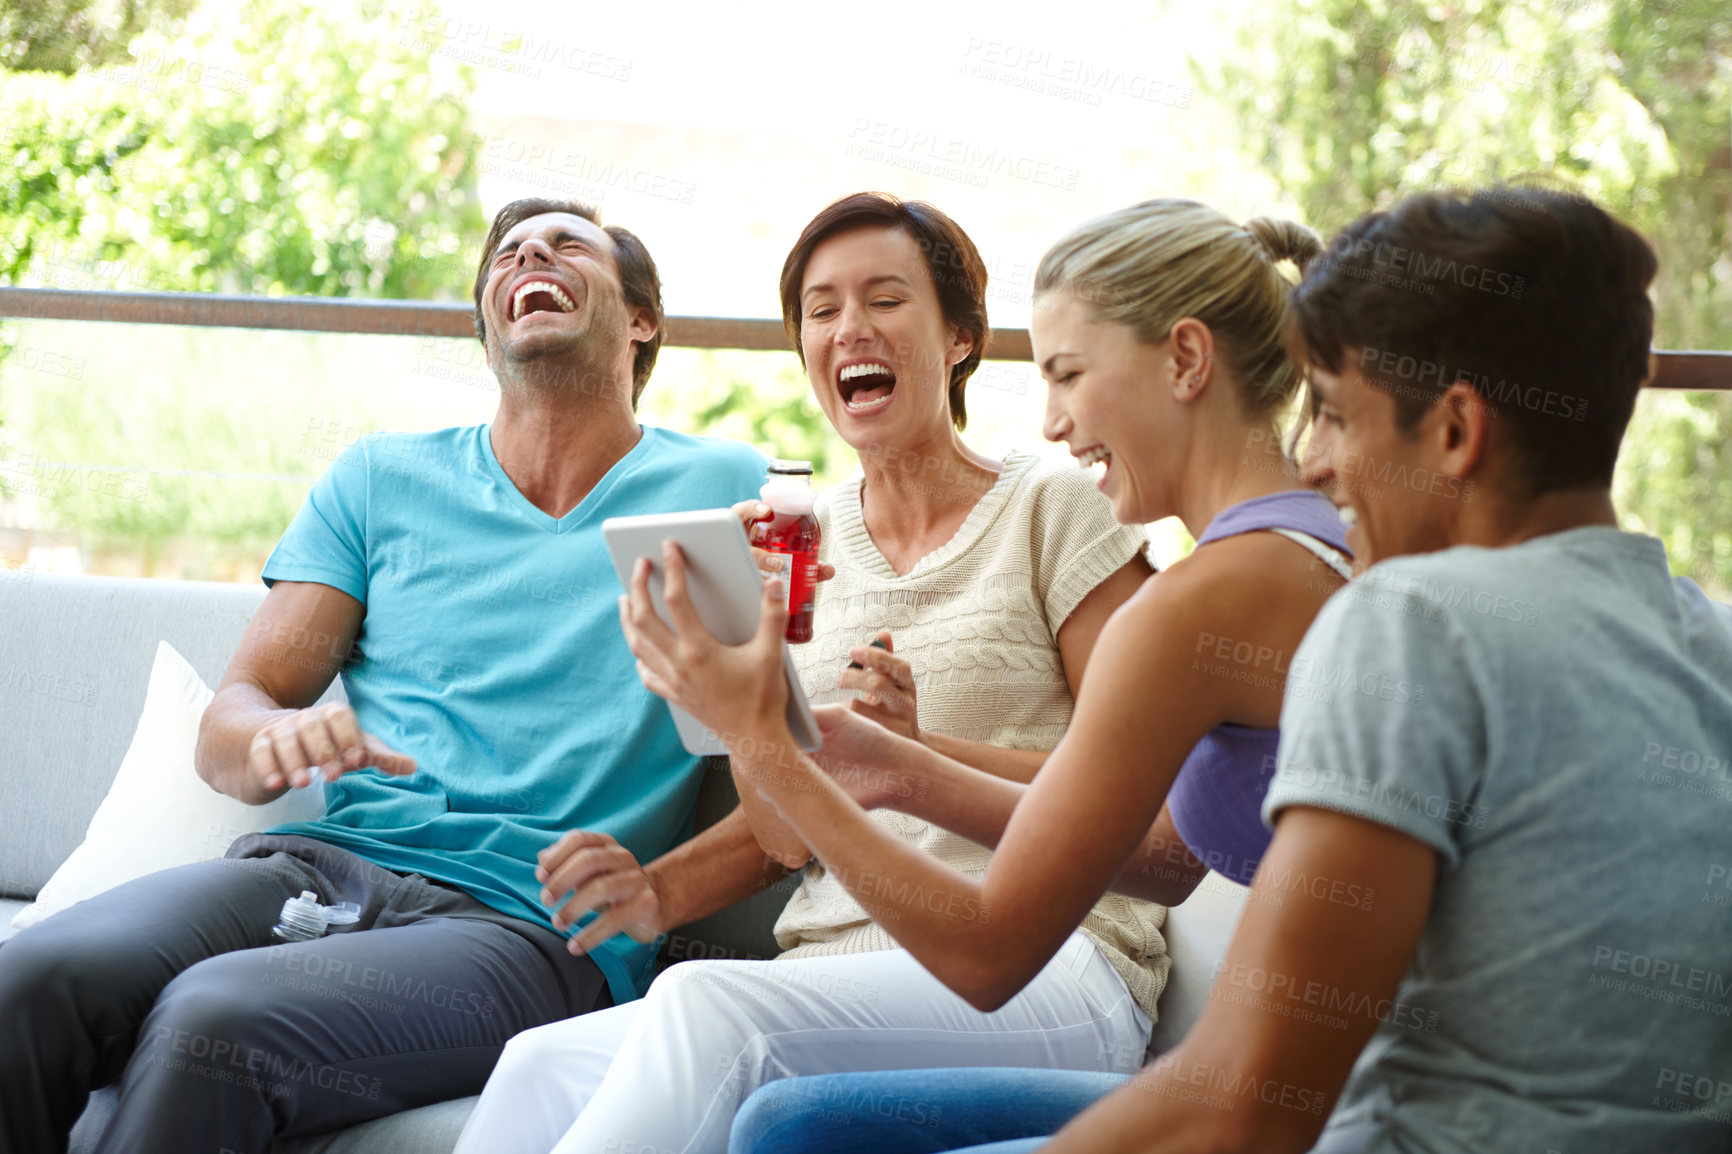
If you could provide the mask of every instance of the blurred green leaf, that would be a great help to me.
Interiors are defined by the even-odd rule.
[[[68,74],[123,61],[134,38],[148,27],[163,30],[177,25],[193,7],[195,0],[0,0],[0,68],[18,71],[44,71]]]
[[[183,36],[150,31],[132,38],[126,65],[68,75],[0,72],[0,282],[69,288],[442,299],[465,298],[485,222],[478,203],[467,108],[474,86],[466,69],[442,84],[429,66],[436,43],[412,34],[407,19],[342,1],[254,0],[242,7],[210,6],[194,14]],[[101,381],[68,380],[37,398],[14,438],[35,460],[165,465],[220,471],[305,474],[309,462],[271,443],[268,411],[239,411],[234,394],[209,381],[156,380],[143,373],[119,397]],[[124,490],[92,481],[43,483],[40,473],[28,473],[36,498],[57,522],[109,541],[126,540],[152,556],[174,537],[194,537],[250,550],[268,546],[294,513],[302,486],[135,475]]]
[[[1408,0],[1285,0],[1246,20],[1239,53],[1216,69],[1197,68],[1202,87],[1244,124],[1251,154],[1312,225],[1326,234],[1418,190],[1520,179],[1555,180],[1586,194],[1640,229],[1660,253],[1655,345],[1668,348],[1732,349],[1732,11],[1723,0],[1477,0],[1447,5]],[[1683,397],[1644,396],[1626,442],[1614,491],[1629,524],[1665,539],[1675,568],[1724,594],[1732,587],[1732,457],[1722,447],[1732,428],[1732,395],[1703,394]]]

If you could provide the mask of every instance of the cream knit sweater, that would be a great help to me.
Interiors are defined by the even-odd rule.
[[[1088,474],[1074,467],[1044,464],[1029,454],[1011,453],[993,487],[983,495],[953,538],[899,577],[874,545],[862,519],[859,476],[819,497],[816,508],[822,531],[820,557],[836,565],[836,576],[821,587],[812,642],[792,647],[804,687],[814,704],[852,698],[835,687],[836,676],[849,664],[848,649],[889,628],[897,654],[908,660],[916,683],[918,721],[922,729],[1015,749],[1051,751],[1062,736],[1074,708],[1055,635],[1070,613],[1092,589],[1147,546],[1142,527],[1118,525]],[[785,958],[895,949],[897,944],[816,861],[774,927]],[[1167,910],[1155,904],[1110,894],[1097,904],[1082,925],[1151,1020],[1170,965],[1161,931]],[[952,868],[977,880],[985,875],[991,852],[940,828],[892,810],[878,809],[874,820]]]

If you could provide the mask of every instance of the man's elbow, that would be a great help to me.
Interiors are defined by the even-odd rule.
[[[760,848],[764,851],[766,858],[776,866],[787,872],[801,871],[811,860],[811,852],[802,846],[798,849],[790,849],[766,846],[760,841]]]
[[[1301,1111],[1259,1105],[1258,1109],[1241,1113],[1237,1118],[1230,1111],[1210,1111],[1214,1124],[1212,1139],[1202,1149],[1224,1152],[1256,1151],[1260,1154],[1305,1154],[1313,1148],[1326,1120],[1326,1113],[1312,1117]]]
[[[1190,877],[1182,880],[1166,882],[1155,888],[1153,892],[1140,895],[1144,900],[1169,907],[1182,905],[1196,890],[1202,879],[1201,877]]]
[[[214,695],[200,719],[193,752],[194,769],[200,779],[217,792],[229,794],[224,784],[233,767],[228,763],[234,735],[229,731],[228,718],[231,700],[226,696],[233,687],[223,687]],[[243,746],[242,759],[244,764],[245,750]],[[254,802],[241,796],[242,801]]]
[[[213,752],[214,740],[211,712],[208,706],[200,721],[194,749],[194,769],[201,780],[214,789],[218,789],[217,778],[216,759]]]

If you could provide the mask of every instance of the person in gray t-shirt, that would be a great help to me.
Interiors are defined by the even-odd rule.
[[[1670,574],[1660,542],[1620,531],[1609,491],[1618,448],[1648,366],[1655,257],[1641,237],[1583,199],[1537,189],[1422,195],[1348,226],[1295,290],[1289,333],[1312,371],[1314,428],[1304,468],[1355,524],[1349,541],[1373,567],[1333,595],[1286,666],[1281,746],[1264,813],[1275,831],[1204,1012],[1183,1042],[1068,1125],[1045,1150],[1101,1154],[1142,1149],[1401,1154],[1729,1154],[1732,1136],[1732,612]]]
[[[1725,1151],[1732,1142],[1732,930],[1726,905],[1732,861],[1732,609],[1708,601],[1692,581],[1671,577],[1659,541],[1592,525],[1549,534],[1505,548],[1467,547],[1383,562],[1330,600],[1295,656],[1290,677],[1316,692],[1287,694],[1278,771],[1264,806],[1272,820],[1291,806],[1323,807],[1396,829],[1436,850],[1438,877],[1413,967],[1353,1075],[1327,1132],[1344,1150]],[[1411,701],[1394,704],[1381,690],[1391,683],[1411,686]]]

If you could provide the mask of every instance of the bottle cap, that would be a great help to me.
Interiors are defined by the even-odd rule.
[[[812,467],[810,462],[778,459],[769,464],[767,478],[760,490],[760,499],[771,506],[777,514],[804,515],[812,511],[815,498],[812,486]]]
[[[358,903],[346,902],[330,906],[321,905],[313,891],[303,891],[299,897],[289,899],[283,904],[279,923],[273,930],[273,935],[284,941],[307,941],[323,936],[329,926],[355,923],[361,914]]]

